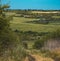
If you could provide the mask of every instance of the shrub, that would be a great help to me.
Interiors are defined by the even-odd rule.
[[[41,49],[44,45],[44,40],[38,40],[40,41],[36,41],[33,46],[33,48],[37,49]]]

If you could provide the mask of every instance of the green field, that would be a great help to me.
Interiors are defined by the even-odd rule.
[[[60,18],[60,16],[53,16],[53,18]]]
[[[37,19],[33,19],[20,17],[14,17],[12,21],[9,23],[11,23],[11,27],[13,30],[17,30],[15,29],[22,31],[32,31],[36,32],[34,31],[39,32],[47,32],[50,31],[48,32],[53,31],[57,29],[60,28],[60,25],[50,24],[37,24],[31,23],[27,23],[25,22],[30,21],[39,20]]]

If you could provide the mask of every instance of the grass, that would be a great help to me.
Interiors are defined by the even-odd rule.
[[[15,17],[13,18],[13,21],[10,22],[11,24],[10,23],[11,27],[14,31],[16,29],[20,30],[20,31],[34,31],[34,32],[50,32],[60,28],[60,25],[56,25],[56,24],[34,24],[34,23],[26,23],[27,21],[34,21],[34,20],[38,20],[38,19],[32,19],[32,18],[30,19],[31,18]],[[41,61],[55,61],[52,59],[48,57],[41,57],[41,56],[37,55],[34,56],[36,59],[38,61],[38,60],[41,60]],[[28,44],[29,49],[32,48],[33,43],[34,44],[34,41],[33,42],[32,41],[31,42],[27,42]],[[33,49],[32,49],[32,53],[34,52],[34,53],[38,53],[39,54],[40,52],[37,52],[39,50],[35,51],[35,52],[33,51]],[[30,50],[29,50],[30,51]],[[37,58],[36,57],[37,57]],[[38,57],[39,57],[39,58]],[[38,59],[37,58],[38,58]],[[27,61],[27,60],[26,61]]]
[[[30,23],[26,23],[27,21],[31,21],[36,20],[38,19],[33,19],[20,17],[14,17],[12,22],[11,20],[11,27],[13,30],[17,29],[23,31],[28,31],[41,32],[48,32],[56,30],[58,28],[60,28],[60,25],[47,24],[38,24]]]
[[[47,11],[49,12],[43,11],[32,11],[32,13],[44,13],[42,14],[46,13],[44,14],[55,13],[59,13],[55,11],[53,12]]]
[[[60,16],[52,16],[52,18],[60,18]]]

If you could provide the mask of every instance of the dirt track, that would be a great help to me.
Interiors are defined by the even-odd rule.
[[[28,55],[28,57],[26,57],[25,61],[55,61],[53,59],[40,56],[41,55]]]

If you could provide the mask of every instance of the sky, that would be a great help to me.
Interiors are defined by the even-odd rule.
[[[59,10],[60,8],[60,0],[10,0],[10,4],[9,2],[10,6],[10,9],[38,9],[51,10],[51,9],[56,10],[56,9]]]

